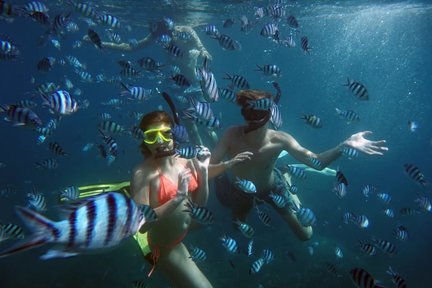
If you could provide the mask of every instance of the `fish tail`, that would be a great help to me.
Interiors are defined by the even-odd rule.
[[[6,257],[14,254],[28,250],[34,248],[39,247],[49,242],[50,238],[45,235],[40,235],[30,238],[29,240],[21,241],[14,245],[0,252],[0,258]]]
[[[226,74],[225,78],[224,76],[223,79],[231,80],[232,79],[232,75],[231,77],[228,73],[224,73]]]
[[[257,64],[256,65],[258,69],[254,70],[257,71],[261,71],[264,69]]]
[[[21,206],[16,206],[16,211],[17,213],[26,225],[33,233],[37,233],[38,235],[42,235],[49,236],[46,238],[55,238],[58,232],[58,229],[55,222],[36,212],[28,208]],[[54,237],[49,237],[51,235]]]

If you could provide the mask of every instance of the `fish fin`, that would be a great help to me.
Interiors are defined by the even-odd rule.
[[[21,206],[16,206],[16,211],[17,213],[29,229],[34,233],[43,234],[47,238],[53,238],[53,233],[57,228],[55,222],[36,212],[28,208]]]
[[[50,250],[48,251],[40,257],[40,259],[45,260],[56,258],[67,258],[75,256],[79,255],[78,254],[77,252],[70,252],[62,250]]]
[[[49,242],[50,238],[45,236],[47,235],[39,235],[35,237],[33,237],[28,240],[21,241],[12,246],[11,247],[0,252],[0,258],[8,256],[34,248],[39,247]]]

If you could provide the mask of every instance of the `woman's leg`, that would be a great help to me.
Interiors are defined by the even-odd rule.
[[[156,269],[162,272],[166,276],[173,287],[184,288],[207,288],[212,286],[204,274],[200,270],[194,261],[191,260],[189,252],[183,243],[179,243],[167,253],[161,250],[161,256],[159,257]]]

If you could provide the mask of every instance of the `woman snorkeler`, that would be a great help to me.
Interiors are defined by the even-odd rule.
[[[174,124],[168,113],[161,111],[155,111],[144,115],[140,123],[140,128],[144,133],[145,137],[141,145],[141,150],[145,160],[134,169],[131,184],[131,194],[136,203],[150,205],[155,211],[159,220],[141,229],[141,233],[147,232],[147,239],[151,252],[150,258],[153,265],[151,273],[155,267],[159,268],[174,287],[212,287],[209,281],[190,257],[189,251],[182,242],[186,236],[193,221],[189,213],[184,213],[186,203],[190,201],[199,206],[203,206],[207,204],[209,192],[208,181],[208,167],[211,154],[207,148],[201,147],[199,157],[192,160],[180,158],[174,155],[174,143],[172,129]]]

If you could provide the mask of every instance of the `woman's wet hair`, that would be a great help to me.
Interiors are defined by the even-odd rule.
[[[269,111],[261,110],[255,110],[250,108],[250,105],[248,105],[248,102],[258,100],[264,98],[273,98],[272,94],[268,92],[260,90],[240,90],[236,95],[237,104],[241,106],[241,113],[246,121],[254,121],[262,119],[268,115]]]
[[[151,127],[157,125],[165,124],[166,126],[173,127],[174,123],[170,116],[167,112],[163,111],[154,111],[144,115],[141,119],[139,126],[139,127],[143,132],[147,130]],[[140,145],[140,149],[142,154],[147,157],[151,155],[150,151],[144,142],[143,141]]]

